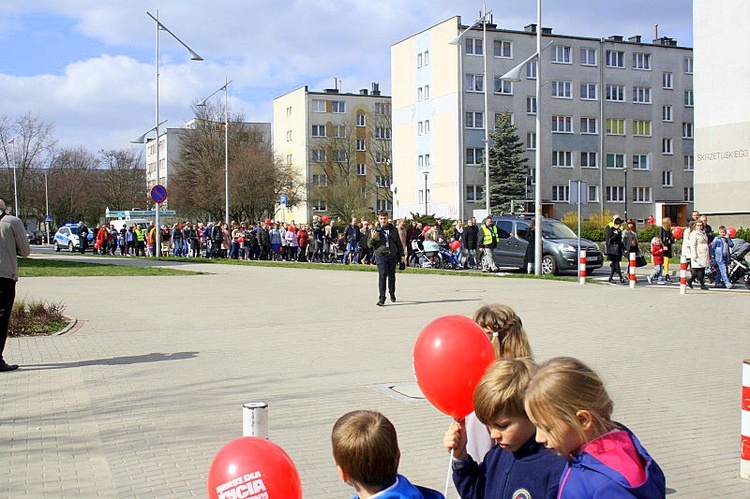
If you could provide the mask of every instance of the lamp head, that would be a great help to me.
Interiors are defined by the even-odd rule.
[[[501,81],[518,82],[522,81],[521,73],[525,65],[519,65],[509,71],[500,77]]]

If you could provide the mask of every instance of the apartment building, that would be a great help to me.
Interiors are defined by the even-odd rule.
[[[455,16],[391,46],[393,108],[395,216],[427,212],[459,219],[485,213],[485,126],[494,132],[494,123],[505,112],[509,112],[528,153],[528,196],[515,202],[522,210],[533,211],[535,136],[537,108],[541,110],[541,190],[544,216],[558,217],[577,208],[570,204],[569,180],[582,180],[588,182],[587,204],[582,207],[584,217],[600,210],[610,210],[640,220],[668,216],[683,221],[693,205],[693,49],[678,46],[676,40],[656,34],[650,43],[641,36],[597,38],[554,34],[552,28],[543,28],[542,61],[532,60],[522,68],[521,82],[504,81],[500,78],[536,52],[536,24],[517,30],[500,29],[489,21],[486,26],[486,44],[481,23],[469,28]],[[535,91],[537,68],[541,69],[542,84],[538,107]],[[485,90],[489,92],[485,111]]]
[[[750,79],[750,66],[744,62],[744,53],[750,42],[750,33],[745,29],[750,16],[750,3],[743,0],[727,0],[723,2],[711,2],[707,0],[694,0],[694,37],[702,43],[696,45],[695,54],[696,65],[695,88],[700,100],[696,104],[696,150],[695,183],[696,209],[709,215],[714,230],[720,225],[739,227],[750,227],[750,204],[748,193],[750,189],[750,95],[747,90]],[[727,35],[731,33],[732,43],[726,43]]]
[[[275,154],[296,170],[302,188],[297,194],[299,201],[280,214],[288,221],[306,222],[315,215],[330,214],[348,218],[352,215],[392,209],[391,178],[391,97],[382,95],[378,84],[374,83],[371,89],[363,89],[356,93],[344,93],[336,88],[313,93],[305,85],[273,100],[273,126]]]

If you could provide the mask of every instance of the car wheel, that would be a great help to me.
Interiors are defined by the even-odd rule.
[[[69,242],[68,247],[68,249],[72,254],[75,250],[74,246],[72,242]]]
[[[542,275],[557,275],[557,265],[553,256],[551,255],[544,255],[542,259],[541,266],[541,271]]]
[[[54,246],[55,252],[60,252],[61,249],[57,241],[55,241]]]

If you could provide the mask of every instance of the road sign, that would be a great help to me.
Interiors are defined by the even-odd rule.
[[[53,221],[52,217],[48,214],[46,216],[45,214],[44,221],[47,222],[51,222]]]
[[[151,190],[151,197],[154,202],[160,204],[164,202],[167,198],[167,192],[166,188],[162,185],[156,184]]]
[[[569,204],[588,204],[588,182],[584,181],[574,180],[569,180]],[[580,202],[579,199],[579,192],[580,194]]]
[[[288,205],[287,204],[287,195],[285,194],[280,194],[279,197],[279,205],[284,206]]]

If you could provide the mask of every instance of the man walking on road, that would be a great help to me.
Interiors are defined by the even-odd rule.
[[[385,306],[385,301],[387,284],[391,302],[396,302],[395,287],[395,278],[396,266],[400,263],[403,267],[405,263],[405,253],[396,227],[388,221],[388,213],[382,210],[378,215],[378,223],[371,232],[371,236],[368,240],[368,246],[373,249],[373,254],[378,268],[379,280],[379,295],[378,306]]]
[[[27,257],[30,253],[30,247],[22,221],[16,217],[5,213],[6,203],[0,198],[0,372],[12,371],[20,367],[15,364],[7,364],[2,357],[7,338],[10,317],[15,297],[15,289],[18,273],[17,256]]]
[[[479,233],[479,245],[483,252],[482,263],[482,272],[496,272],[497,268],[494,261],[493,252],[497,245],[499,238],[497,227],[494,225],[492,217],[488,215]]]

